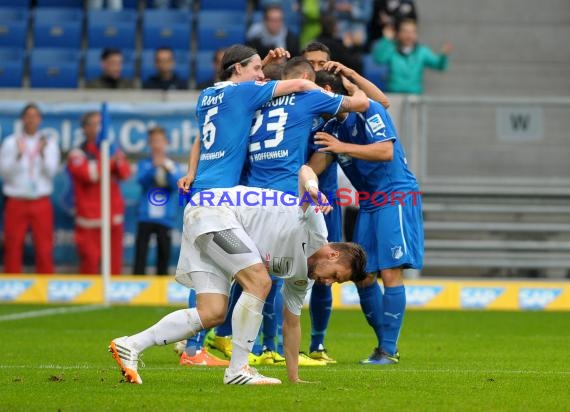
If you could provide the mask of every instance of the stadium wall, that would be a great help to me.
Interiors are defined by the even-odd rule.
[[[529,310],[562,311],[570,311],[570,282],[520,281],[423,280],[408,280],[406,287],[407,308],[423,310],[498,310],[521,311]],[[31,303],[68,304],[101,304],[104,300],[103,279],[99,276],[45,276],[24,275],[20,276],[0,276],[0,303],[5,304]],[[109,294],[111,304],[146,305],[186,305],[188,297],[188,289],[175,281],[172,277],[150,276],[123,276],[112,278]],[[359,309],[359,296],[353,283],[333,284],[333,307],[344,309]]]

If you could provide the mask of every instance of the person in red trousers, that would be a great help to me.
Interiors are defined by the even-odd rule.
[[[100,150],[96,142],[98,133],[101,127],[101,116],[99,112],[86,112],[81,119],[81,124],[85,138],[84,144],[71,150],[68,157],[67,167],[72,178],[75,201],[75,237],[80,261],[79,272],[83,274],[100,274],[99,266],[101,255],[101,170]],[[122,269],[123,247],[122,248],[124,213],[124,202],[119,186],[119,182],[128,178],[131,174],[131,168],[123,153],[119,150],[113,150],[110,167],[111,173],[110,197],[111,201],[111,272],[115,275],[120,274]]]
[[[22,129],[4,139],[0,149],[0,176],[3,180],[3,193],[6,198],[4,216],[4,239],[5,261],[4,273],[21,273],[23,253],[26,234],[31,227],[34,248],[36,272],[42,274],[53,273],[53,241],[54,225],[53,210],[50,196],[53,191],[53,180],[59,166],[60,153],[57,141],[38,131],[43,117],[39,109],[35,104],[27,104],[21,112]]]

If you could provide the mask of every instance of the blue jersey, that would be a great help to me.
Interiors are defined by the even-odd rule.
[[[137,181],[141,186],[142,190],[141,199],[138,210],[138,220],[142,222],[158,223],[168,227],[174,227],[176,220],[178,204],[176,200],[177,192],[177,180],[184,175],[179,165],[173,162],[171,171],[155,167],[151,159],[144,159],[138,162],[137,173]],[[160,188],[165,191],[156,191]]]
[[[391,193],[402,192],[406,193],[419,190],[415,177],[408,168],[404,150],[400,143],[391,119],[385,108],[376,102],[370,100],[370,108],[364,113],[350,113],[342,122],[334,118],[325,125],[325,131],[335,136],[343,142],[365,145],[378,142],[393,141],[393,161],[369,161],[358,159],[342,154],[336,156],[338,162],[342,169],[357,191],[362,191],[372,195],[378,192],[385,194],[389,199],[385,203],[383,196],[379,195],[369,200],[365,200],[360,203],[360,207],[364,210],[372,210],[382,206],[383,202],[386,206],[391,203],[390,199]]]
[[[336,158],[332,162],[318,177],[319,183],[319,189],[328,197],[333,197],[328,200],[331,201],[336,197],[336,193],[338,189],[338,179]],[[310,150],[309,157],[320,148],[314,143],[314,137],[316,133],[323,130],[326,122],[321,118],[314,119],[314,121],[310,139]]]
[[[247,150],[247,141],[252,119],[257,109],[272,98],[277,81],[263,82],[242,82],[244,83],[222,82],[202,91],[198,99],[196,110],[201,138],[201,148],[198,166],[193,188],[197,190],[216,188],[232,187],[239,184],[240,175],[246,158]]]
[[[337,95],[320,90],[312,90],[278,97],[265,104],[257,112],[251,129],[249,149],[249,158],[246,185],[256,187],[266,188],[297,193],[298,187],[298,172],[301,166],[307,161],[309,145],[309,139],[314,119],[322,114],[337,114],[344,96]]]

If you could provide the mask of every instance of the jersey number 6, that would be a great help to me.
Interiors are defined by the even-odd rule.
[[[204,146],[207,151],[213,144],[215,140],[216,128],[212,121],[212,117],[218,113],[218,106],[216,106],[211,108],[207,112],[204,120],[204,124],[202,128],[202,137],[203,135],[202,141]]]

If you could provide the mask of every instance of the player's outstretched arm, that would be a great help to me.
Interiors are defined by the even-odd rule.
[[[328,61],[323,67],[324,70],[331,71],[335,73],[339,73],[348,78],[361,89],[363,90],[367,97],[382,104],[386,108],[390,107],[390,102],[387,96],[374,84],[354,70],[347,67],[338,62],[332,61]]]
[[[360,89],[353,83],[349,81],[346,77],[342,76],[343,84],[349,95],[344,97],[339,112],[365,112],[369,107],[370,103],[369,99],[364,92]]]
[[[190,189],[190,187],[193,182],[194,181],[198,164],[201,145],[199,136],[196,136],[191,150],[189,155],[188,162],[188,170],[187,174],[178,180],[177,184],[179,189],[181,189],[185,195]]]
[[[345,154],[354,158],[370,161],[391,161],[393,158],[393,141],[385,141],[362,145],[342,142],[332,135],[324,132],[317,132],[315,135],[315,143],[323,147],[318,152],[329,152],[337,154]]]
[[[319,87],[313,82],[308,80],[300,79],[291,79],[289,80],[280,80],[278,81],[273,94],[273,97],[278,97],[284,95],[290,94],[296,92],[300,92],[319,89]]]
[[[311,167],[304,165],[299,169],[299,182],[298,193],[302,203],[300,205],[304,212],[311,204],[318,206],[321,211],[325,214],[329,213],[332,209],[330,203],[324,194],[319,191],[317,176]],[[307,193],[312,200],[312,203],[308,202]]]
[[[283,346],[285,354],[288,378],[291,383],[298,383],[300,380],[298,374],[298,362],[301,337],[301,333],[300,316],[297,316],[290,312],[286,305],[283,310]]]
[[[272,63],[277,62],[281,59],[284,58],[289,59],[291,56],[289,52],[283,48],[274,48],[276,49],[271,49],[262,61],[262,67],[264,67]]]
[[[325,169],[331,164],[333,160],[333,156],[330,154],[318,152],[314,152],[311,156],[307,164],[314,172],[317,176],[324,172]]]

